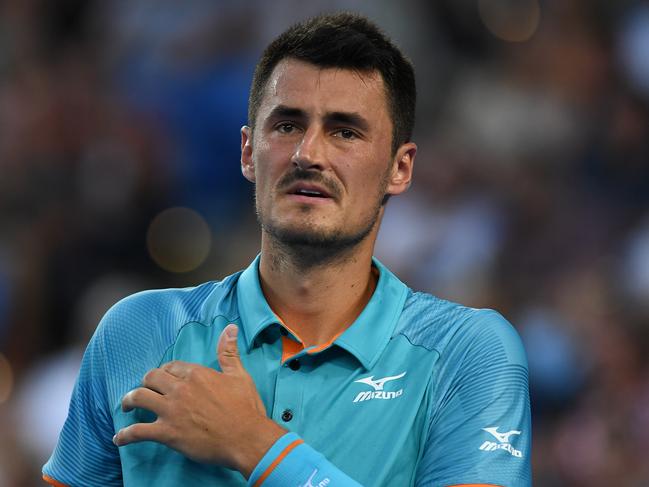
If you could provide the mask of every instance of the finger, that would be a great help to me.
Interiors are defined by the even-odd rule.
[[[195,367],[195,364],[190,363],[176,360],[163,364],[159,368],[177,378],[183,379],[187,378],[189,374],[191,368]]]
[[[143,377],[142,385],[147,388],[164,395],[170,392],[175,382],[176,382],[180,379],[162,368],[156,368],[151,370]]]
[[[119,447],[133,443],[144,441],[155,441],[163,443],[166,441],[165,429],[163,425],[157,421],[150,423],[135,423],[118,431],[113,438],[113,443]]]
[[[164,405],[164,397],[160,394],[150,389],[143,387],[139,387],[128,392],[122,399],[122,409],[124,412],[128,412],[136,408],[146,409],[160,415],[162,409]]]
[[[245,374],[246,372],[240,359],[237,342],[238,328],[235,324],[228,324],[220,335],[217,346],[217,359],[223,373],[230,374]]]

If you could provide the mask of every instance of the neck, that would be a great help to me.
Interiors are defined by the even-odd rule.
[[[262,248],[260,266],[260,279],[263,292],[270,306],[288,328],[298,335],[305,347],[327,343],[351,325],[361,312],[373,294],[378,277],[378,272],[372,268],[372,255],[375,237],[374,231],[355,247],[337,255],[331,255],[313,250],[287,248],[264,232],[262,236]]]

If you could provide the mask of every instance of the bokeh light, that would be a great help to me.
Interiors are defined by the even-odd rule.
[[[11,395],[13,387],[13,373],[11,365],[7,359],[4,355],[0,353],[0,404],[1,404],[7,401]]]
[[[632,84],[647,95],[649,94],[649,4],[645,3],[640,3],[627,13],[623,21],[623,28],[619,35],[618,46],[621,63],[625,74]]]
[[[211,234],[210,227],[202,216],[192,209],[181,207],[176,207],[165,210],[157,215],[150,224],[147,234],[147,245],[149,253],[153,260],[163,269],[170,272],[181,273],[193,271],[203,263],[209,254],[211,246]]]
[[[478,3],[479,14],[482,21],[485,26],[493,35],[502,40],[510,42],[523,42],[529,40],[534,34],[538,28],[540,21],[540,7],[537,0],[479,0]]]

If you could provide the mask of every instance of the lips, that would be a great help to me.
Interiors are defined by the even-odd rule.
[[[312,183],[299,182],[290,186],[287,190],[287,194],[295,195],[313,198],[330,198],[332,197],[329,191],[323,187]]]

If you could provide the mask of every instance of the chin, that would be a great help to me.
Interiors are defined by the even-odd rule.
[[[372,233],[379,221],[381,205],[377,205],[375,210],[351,228],[344,228],[340,225],[336,226],[331,219],[324,219],[323,223],[330,225],[317,226],[309,215],[301,215],[297,218],[275,218],[274,215],[264,214],[257,206],[257,219],[264,233],[278,246],[285,252],[292,255],[304,264],[316,264],[338,259],[348,255]]]
[[[345,232],[340,229],[315,228],[307,224],[280,225],[275,222],[260,221],[262,228],[274,241],[293,254],[311,255],[313,259],[316,255],[322,259],[326,260],[338,255],[346,254],[356,247],[368,237],[376,224],[376,220],[366,221],[364,225]]]
[[[276,240],[281,243],[288,246],[299,246],[322,247],[338,246],[341,240],[346,240],[343,234],[339,231],[320,228],[314,228],[308,225],[276,225],[272,223],[268,225],[262,224],[263,229]]]

